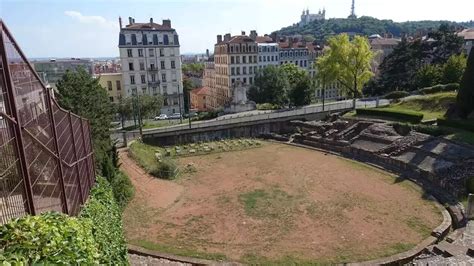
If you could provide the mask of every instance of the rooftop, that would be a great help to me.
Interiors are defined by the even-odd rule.
[[[205,87],[200,87],[202,88],[197,88],[192,90],[191,92],[197,95],[209,95],[209,88]]]
[[[465,41],[466,40],[474,40],[474,28],[467,28],[469,29],[465,29],[457,34],[459,35],[457,36],[463,37]]]

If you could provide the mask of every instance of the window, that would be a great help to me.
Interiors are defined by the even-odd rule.
[[[240,56],[236,56],[236,64],[240,64]]]
[[[130,62],[129,65],[129,69],[130,71],[134,71],[134,69],[133,62]]]
[[[157,95],[157,88],[155,87],[152,88],[153,94],[153,95]]]
[[[113,97],[109,97],[110,102],[113,102],[114,100],[114,98]]]
[[[236,74],[239,75],[240,75],[240,67],[237,67],[236,70]]]
[[[259,62],[262,62],[262,56],[259,56]]]
[[[163,73],[162,76],[162,81],[165,82],[166,82],[166,73]]]
[[[163,85],[163,94],[167,94],[167,85]]]
[[[244,66],[242,70],[242,71],[245,76],[246,73],[246,69],[248,68]]]
[[[270,56],[267,56],[267,61],[270,61]]]
[[[138,55],[139,57],[143,57],[143,49],[138,49]]]
[[[274,61],[274,56],[272,54],[271,58],[271,61]]]
[[[149,49],[149,55],[150,57],[154,57],[154,49]]]
[[[165,69],[165,61],[161,61],[160,64],[161,62],[161,69]]]
[[[234,84],[235,83],[235,79],[231,79],[231,84]]]
[[[246,56],[242,56],[242,63],[245,64],[246,62]],[[245,46],[244,45],[244,47],[245,47]]]
[[[135,84],[135,76],[134,75],[130,75],[130,84]]]
[[[146,83],[146,79],[145,75],[141,75],[141,83],[144,84]]]
[[[133,49],[127,49],[127,56],[129,57],[133,57],[132,50]]]
[[[164,56],[164,49],[162,48],[159,49],[160,55],[160,56]]]
[[[164,34],[163,39],[164,44],[167,45],[169,44],[169,39],[167,34]]]
[[[121,83],[118,79],[116,82],[116,86],[117,90],[121,90]]]
[[[253,84],[253,78],[251,77],[249,77],[249,83],[252,84]]]
[[[231,56],[231,64],[234,64],[234,56]]]
[[[107,81],[107,86],[109,91],[112,91],[112,81]]]
[[[249,74],[252,74],[253,70],[252,72],[253,68],[251,67],[249,67]]]
[[[235,75],[235,68],[233,67],[231,67],[231,75]]]
[[[156,74],[152,74],[151,76],[151,80],[152,82],[156,82]]]
[[[142,87],[142,94],[146,94],[146,87]]]
[[[243,81],[244,84],[247,83],[247,80],[244,76]]]
[[[145,70],[145,67],[144,62],[143,62],[138,63],[140,64],[140,69],[141,71]]]
[[[155,64],[153,63],[150,64],[150,69],[153,70],[155,69]]]
[[[173,69],[177,68],[175,66],[175,62],[173,59],[171,62],[171,68]]]

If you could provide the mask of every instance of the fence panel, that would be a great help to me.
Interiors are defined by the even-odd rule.
[[[0,145],[0,224],[4,224],[11,219],[23,216],[27,214],[37,214],[48,211],[57,211],[75,215],[79,212],[81,204],[85,201],[94,180],[94,168],[89,123],[76,115],[73,119],[70,113],[62,109],[51,99],[49,90],[42,83],[12,37],[0,19]]]

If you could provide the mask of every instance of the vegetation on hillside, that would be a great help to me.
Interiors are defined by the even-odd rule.
[[[314,21],[303,27],[299,27],[298,25],[294,25],[280,29],[276,33],[281,36],[284,35],[288,36],[298,34],[306,36],[310,39],[315,39],[319,41],[325,41],[329,36],[344,33],[353,33],[368,36],[374,34],[385,35],[383,34],[389,33],[399,37],[403,34],[414,35],[418,33],[424,33],[436,29],[443,24],[458,28],[463,27],[474,27],[474,21],[464,22],[459,23],[446,21],[419,21],[397,22],[390,20],[381,20],[376,18],[365,16],[357,18],[333,18],[322,21]]]
[[[466,118],[470,113],[474,111],[474,51],[472,48],[467,62],[467,66],[461,81],[460,86],[459,92],[457,98],[457,104],[460,110],[460,114],[461,118]]]
[[[114,198],[112,189],[106,180],[101,177],[97,177],[97,183],[92,190],[89,198],[78,218],[52,212],[34,216],[27,216],[12,221],[0,227],[0,260],[6,265],[72,265],[83,264],[87,265],[104,264],[128,264],[127,249],[123,233],[121,211]]]

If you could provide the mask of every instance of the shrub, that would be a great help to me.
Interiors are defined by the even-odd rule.
[[[206,120],[213,119],[217,117],[218,117],[220,111],[218,110],[214,110],[216,111],[200,112],[198,115],[198,120]]]
[[[467,193],[474,193],[474,176],[473,176],[466,178],[466,189]]]
[[[132,198],[134,194],[134,189],[133,185],[128,176],[124,173],[120,171],[117,171],[114,178],[112,179],[111,184],[115,200],[118,206],[122,209],[124,209],[128,203]]]
[[[445,90],[443,91],[455,91],[459,90],[460,86],[459,83],[450,83],[445,85]]]
[[[433,136],[439,136],[446,135],[450,134],[450,131],[447,130],[439,127],[438,126],[428,125],[423,125],[419,124],[421,125],[414,125],[413,124],[412,129],[421,133],[427,134]]]
[[[27,216],[13,221],[0,227],[0,261],[9,262],[16,265],[55,264],[95,264],[99,263],[101,255],[100,250],[96,244],[95,239],[92,233],[93,223],[89,220],[78,219],[59,213],[52,212],[42,214],[38,216]]]
[[[457,83],[449,83],[451,84],[442,85],[438,85],[431,87],[427,87],[420,90],[420,93],[424,95],[437,93],[442,92],[454,91],[459,89],[459,84]]]
[[[404,111],[387,108],[366,108],[362,109],[356,109],[356,114],[359,115],[366,115],[377,116],[388,117],[403,120],[407,122],[416,123],[420,123],[423,118],[423,114],[418,112],[411,111],[405,110]]]
[[[99,264],[109,264],[113,262],[115,264],[124,264],[128,262],[126,243],[123,235],[122,224],[122,215],[121,210],[115,201],[114,195],[111,186],[105,178],[98,176],[96,184],[92,190],[89,198],[80,214],[81,220],[90,222],[94,225],[91,230],[94,239],[100,253],[99,256]]]
[[[280,106],[275,104],[267,103],[263,103],[261,104],[257,104],[257,110],[275,110],[280,109]]]
[[[175,176],[177,171],[177,167],[174,161],[173,161],[169,159],[164,159],[159,162],[151,169],[149,173],[154,176],[159,178],[168,179],[174,179]]]
[[[439,118],[437,119],[437,123],[439,126],[443,126],[455,128],[469,131],[474,132],[474,121],[472,120],[454,120]]]
[[[410,95],[411,94],[405,91],[394,91],[389,93],[384,96],[385,99],[398,99],[406,97]]]

